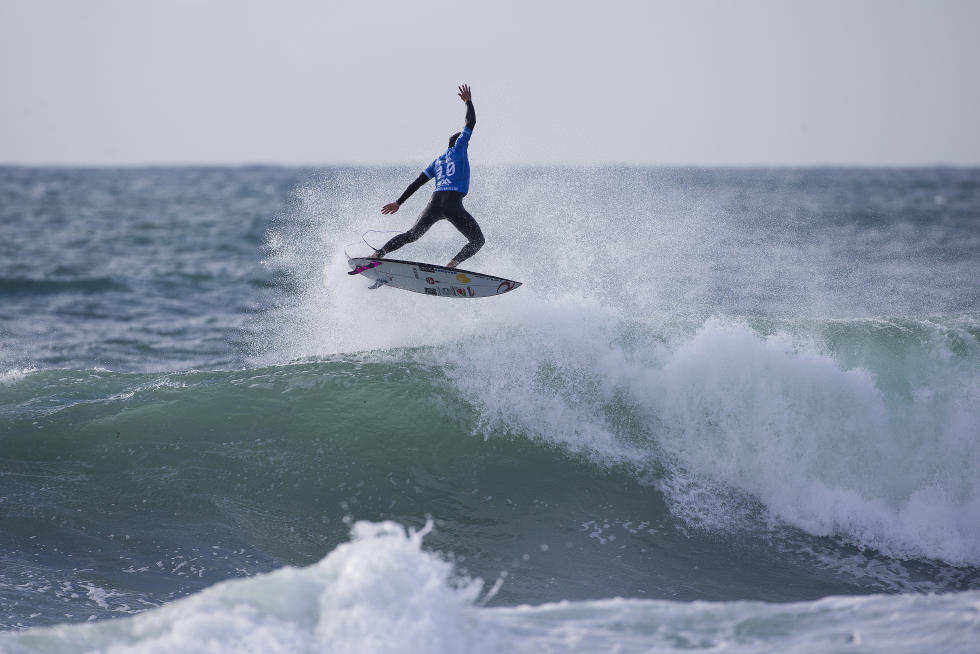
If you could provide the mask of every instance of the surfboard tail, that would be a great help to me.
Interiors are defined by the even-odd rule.
[[[358,265],[351,271],[346,274],[350,275],[356,275],[381,265],[381,261],[371,261],[367,266]]]

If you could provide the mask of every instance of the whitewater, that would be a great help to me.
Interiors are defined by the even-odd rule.
[[[710,651],[974,652],[980,639],[980,180],[974,169],[653,169],[477,168],[467,204],[489,242],[466,267],[522,281],[523,287],[498,299],[459,301],[380,289],[347,275],[347,256],[408,227],[423,198],[384,218],[378,208],[418,173],[409,169],[174,168],[118,169],[0,168],[0,652],[298,652]],[[441,223],[399,256],[440,263],[459,248],[460,236]]]

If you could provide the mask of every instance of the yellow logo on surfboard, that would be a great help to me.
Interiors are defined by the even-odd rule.
[[[469,277],[462,273],[458,273],[455,278],[460,282],[464,284],[466,284],[470,282],[471,281]]]

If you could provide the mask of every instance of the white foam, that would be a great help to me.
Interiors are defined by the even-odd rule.
[[[953,356],[940,328],[904,360],[893,354],[877,364],[881,370],[845,366],[813,337],[781,331],[766,336],[739,320],[713,318],[694,331],[644,339],[642,328],[634,331],[609,310],[580,299],[554,299],[537,304],[534,323],[516,321],[490,339],[466,338],[433,354],[484,418],[483,433],[502,430],[539,438],[608,463],[630,462],[641,468],[666,465],[669,473],[662,483],[675,513],[694,524],[726,529],[746,523],[747,510],[740,498],[746,494],[761,502],[772,517],[816,535],[836,535],[896,557],[933,558],[956,564],[980,565],[980,440],[980,374],[970,368],[977,355]]]
[[[318,564],[303,569],[286,568],[245,580],[226,581],[197,594],[132,617],[0,634],[0,652],[7,654],[87,652],[113,654],[189,654],[222,652],[289,653],[416,653],[439,654],[517,652],[615,652],[686,651],[692,648],[738,652],[851,652],[969,652],[980,635],[980,591],[935,596],[903,595],[837,598],[787,604],[755,602],[682,602],[613,599],[505,608],[479,608],[480,582],[454,578],[451,565],[438,555],[422,550],[422,533],[412,533],[393,523],[356,523],[350,543],[340,545]]]
[[[659,440],[687,474],[729,484],[759,498],[775,516],[816,535],[842,535],[856,543],[898,556],[937,558],[956,564],[980,564],[980,444],[977,440],[978,410],[975,379],[959,374],[950,379],[928,378],[919,380],[929,392],[915,392],[906,397],[886,395],[868,370],[843,368],[814,344],[779,333],[765,338],[741,322],[712,320],[669,356],[660,369],[648,371],[632,385],[635,393],[648,401],[652,414],[666,426]],[[678,499],[685,511],[699,512],[699,504]]]
[[[479,581],[453,581],[451,564],[421,550],[422,533],[407,532],[395,523],[356,523],[351,542],[338,547],[318,564],[305,569],[286,568],[250,579],[225,582],[197,594],[134,617],[87,625],[67,625],[0,637],[0,650],[7,652],[32,651],[59,652],[95,651],[100,652],[261,652],[430,652],[484,651],[484,635],[469,615],[483,585]]]
[[[857,597],[829,597],[813,602],[774,604],[759,602],[680,602],[614,599],[590,602],[564,602],[533,607],[494,610],[493,621],[507,628],[509,634],[520,636],[510,652],[664,652],[717,651],[744,653],[785,652],[884,652],[972,652],[980,632],[976,622],[980,592],[941,596],[910,595]]]
[[[11,385],[22,381],[29,375],[38,371],[36,367],[19,367],[1,371],[0,372],[0,385]]]

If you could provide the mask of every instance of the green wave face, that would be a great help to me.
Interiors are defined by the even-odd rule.
[[[791,323],[712,320],[697,326],[599,322],[588,328],[500,330],[493,340],[480,336],[437,347],[376,351],[249,370],[152,374],[49,370],[24,373],[0,385],[4,474],[0,531],[4,565],[0,589],[13,602],[25,589],[41,595],[53,588],[53,607],[88,593],[59,569],[66,553],[111,598],[93,609],[98,617],[132,609],[136,602],[163,602],[230,577],[313,563],[347,539],[350,520],[394,521],[419,527],[430,516],[436,526],[426,545],[455,559],[461,572],[492,580],[508,575],[494,602],[502,604],[620,596],[686,599],[801,599],[892,590],[968,589],[976,585],[970,526],[941,509],[974,502],[970,487],[977,452],[969,435],[978,348],[975,329],[964,324],[874,321]],[[928,449],[918,434],[930,424],[949,447]],[[18,576],[18,563],[32,560],[31,579]],[[915,537],[930,524],[941,538]],[[45,558],[52,562],[47,575],[36,573]]]

